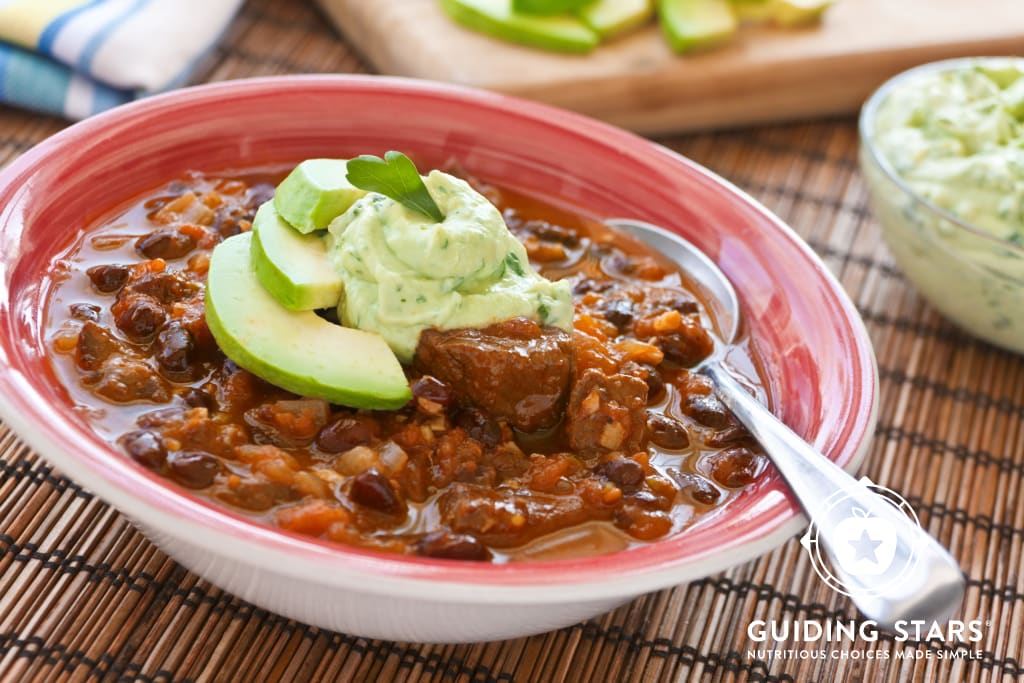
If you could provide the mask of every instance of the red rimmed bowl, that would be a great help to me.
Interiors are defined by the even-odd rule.
[[[426,641],[479,641],[543,632],[601,613],[636,596],[707,575],[763,554],[799,531],[804,522],[777,473],[770,471],[735,499],[682,534],[642,547],[590,559],[495,565],[381,555],[292,535],[219,508],[138,466],[104,442],[72,407],[52,368],[43,335],[50,272],[62,252],[101,215],[191,169],[209,172],[390,149],[406,150],[428,166],[456,158],[466,170],[492,182],[542,198],[581,207],[598,216],[628,216],[670,227],[705,249],[733,280],[779,416],[791,427],[844,468],[854,469],[865,456],[876,418],[877,374],[870,342],[851,302],[818,258],[776,217],[725,181],[672,152],[623,131],[550,107],[472,90],[399,79],[330,76],[270,78],[217,84],[179,91],[119,108],[71,127],[27,152],[0,175],[0,416],[50,462],[124,512],[162,548],[192,570],[255,604],[315,625],[370,637]]]

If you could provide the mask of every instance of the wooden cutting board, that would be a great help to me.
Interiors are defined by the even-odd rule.
[[[873,89],[893,74],[917,64],[949,57],[988,54],[1024,54],[1024,0],[838,0],[820,26],[794,30],[744,25],[733,44],[703,54],[677,57],[669,50],[655,25],[607,44],[586,56],[567,56],[513,45],[466,30],[448,19],[435,0],[317,0],[348,39],[380,72],[466,84],[531,98],[579,111],[646,134],[682,131],[854,112]]]

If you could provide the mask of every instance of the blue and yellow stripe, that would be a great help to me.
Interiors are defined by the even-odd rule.
[[[192,11],[209,3],[215,23],[204,25],[209,31],[193,33],[187,24],[178,22],[169,35],[159,37],[152,50],[142,44],[158,31],[179,0],[0,0],[0,102],[62,115],[71,118],[81,118],[151,92],[176,87],[186,81],[199,61],[217,39],[213,29],[221,33],[242,0],[192,0],[188,5]]]
[[[61,28],[74,16],[90,6],[103,2],[103,0],[6,0],[0,0],[0,32],[5,41],[30,49],[43,49],[44,44],[51,45],[54,38]]]

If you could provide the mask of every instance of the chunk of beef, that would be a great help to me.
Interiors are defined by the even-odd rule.
[[[645,435],[647,394],[648,386],[643,380],[629,375],[619,374],[607,375],[597,369],[592,368],[585,371],[573,385],[567,413],[567,429],[571,447],[578,451],[636,451],[642,448]]]
[[[158,272],[146,272],[137,279],[129,283],[119,294],[118,302],[131,294],[144,294],[165,305],[181,302],[195,296],[201,292],[200,286],[185,274],[178,271],[162,271]]]
[[[439,499],[438,504],[441,515],[441,522],[457,534],[468,534],[492,547],[505,547],[517,545],[556,530],[588,520],[588,513],[580,497],[551,495],[536,492],[522,493],[506,488],[491,488],[456,482]]]
[[[102,363],[98,370],[84,380],[94,393],[114,403],[131,403],[139,401],[157,403],[164,403],[170,401],[172,395],[169,387],[160,375],[143,360],[121,355],[113,355]]]
[[[115,354],[122,352],[121,345],[108,329],[92,321],[87,321],[82,327],[79,333],[75,349],[75,356],[76,364],[83,370],[94,370],[100,367],[102,363]]]
[[[517,428],[527,432],[554,426],[561,417],[570,383],[573,359],[571,337],[563,331],[555,328],[543,328],[533,321],[518,318],[492,325],[483,329],[427,330],[421,334],[414,361],[417,368],[447,383],[462,401],[478,407],[494,417],[505,418]]]

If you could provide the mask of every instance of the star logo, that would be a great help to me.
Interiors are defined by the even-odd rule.
[[[859,594],[880,594],[890,586],[898,584],[916,566],[917,558],[913,548],[903,548],[897,556],[898,538],[893,527],[880,515],[853,502],[855,497],[842,490],[829,496],[812,518],[810,527],[799,541],[809,554],[814,570],[827,585],[845,595],[851,595],[850,577],[856,578],[856,589]],[[919,526],[916,514],[906,500],[890,489],[875,484],[864,477],[859,485],[867,488]],[[824,528],[829,529],[829,550],[824,550],[818,538],[819,531]]]
[[[855,554],[855,561],[866,560],[872,563],[877,563],[878,559],[876,555],[877,548],[882,545],[883,541],[879,540],[874,540],[869,534],[867,529],[863,529],[859,538],[847,542],[853,547]]]

